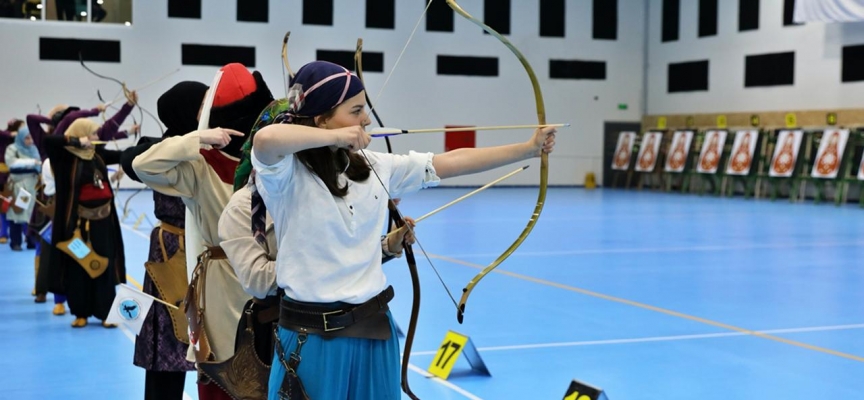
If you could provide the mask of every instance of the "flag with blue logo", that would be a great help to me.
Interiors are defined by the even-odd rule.
[[[104,322],[116,324],[123,324],[136,335],[140,332],[143,322],[154,300],[153,297],[125,284],[121,284],[117,286],[117,292],[109,314]]]

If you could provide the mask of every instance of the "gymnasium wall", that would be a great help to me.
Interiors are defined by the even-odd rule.
[[[238,0],[201,0],[200,18],[168,18],[168,4],[181,1],[154,0],[133,2],[132,26],[0,19],[0,53],[4,56],[0,68],[0,118],[7,119],[50,108],[61,102],[88,108],[98,103],[97,88],[109,99],[118,95],[118,85],[89,75],[77,62],[40,59],[40,40],[46,37],[119,41],[119,62],[88,62],[97,72],[123,80],[133,89],[176,69],[180,71],[140,92],[141,105],[155,113],[157,96],[182,79],[209,83],[217,67],[211,66],[183,65],[181,46],[191,44],[245,47],[256,70],[261,71],[275,96],[284,96],[280,51],[283,34],[290,29],[289,58],[294,68],[315,59],[319,50],[353,51],[357,37],[365,38],[365,51],[382,53],[384,72],[366,72],[366,81],[381,116],[388,125],[406,128],[436,127],[446,124],[487,125],[535,123],[534,98],[524,70],[504,46],[458,15],[454,17],[453,32],[428,31],[423,21],[380,98],[378,94],[425,5],[425,0],[375,1],[333,0],[333,12],[317,12],[305,17],[313,19],[332,16],[332,25],[304,24],[304,7],[326,8],[327,0],[248,1],[267,8],[266,22],[237,22]],[[609,1],[567,1],[561,22],[563,37],[541,37],[540,8],[557,2],[550,0],[461,0],[462,7],[482,20],[486,3],[509,9],[509,14],[490,9],[489,16],[510,23],[510,40],[523,51],[535,70],[544,92],[548,122],[570,122],[574,126],[559,133],[558,146],[551,158],[550,185],[581,185],[587,172],[595,172],[602,180],[602,131],[604,121],[639,121],[643,113],[645,0],[618,0],[614,39],[594,39],[593,4]],[[437,56],[483,57],[498,61],[497,76],[442,75],[437,66]],[[437,152],[445,150],[443,134],[394,138],[395,151],[406,152],[410,149]],[[366,4],[386,7],[393,2],[394,28],[367,28]],[[477,146],[495,145],[527,139],[529,131],[477,133]],[[511,170],[507,168],[447,181],[449,185],[480,185]],[[563,76],[576,71],[575,77],[587,71],[592,79],[550,78],[550,60],[564,60]],[[538,161],[531,170],[508,180],[508,184],[537,185]],[[155,123],[148,116],[144,121],[145,135],[159,136]],[[542,23],[554,31],[558,23]],[[383,150],[383,143],[374,143],[373,149]],[[662,108],[663,98],[653,100]],[[576,60],[587,63],[566,63]]]
[[[864,22],[826,24],[822,23],[791,24],[792,0],[649,0],[647,95],[647,115],[800,110],[864,108]],[[699,9],[713,7],[716,3],[716,34],[710,34],[712,19]],[[678,17],[674,18],[677,3]],[[667,17],[664,21],[664,6]]]

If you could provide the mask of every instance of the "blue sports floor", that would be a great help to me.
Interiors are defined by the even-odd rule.
[[[464,326],[457,323],[455,309],[425,258],[418,261],[423,285],[422,308],[410,375],[412,388],[422,399],[562,399],[572,378],[603,388],[610,400],[819,399],[864,399],[864,253],[864,210],[857,207],[746,200],[633,191],[550,188],[545,210],[531,237],[507,261],[478,285],[468,303]],[[34,304],[30,293],[33,282],[32,251],[13,253],[5,246],[0,247],[0,399],[143,399],[143,370],[132,365],[133,336],[123,329],[106,330],[93,320],[86,329],[70,329],[71,316],[51,316],[52,303]],[[418,224],[420,241],[456,298],[466,282],[508,246],[524,227],[536,197],[536,189],[491,189]],[[467,375],[467,363],[460,358],[448,382],[424,377],[448,328],[471,336],[493,377]],[[150,225],[146,217],[136,231],[132,227],[139,213],[152,213],[151,195],[147,191],[133,198],[124,228],[130,277],[141,283]],[[403,330],[407,325],[412,289],[403,259],[384,266],[398,294],[391,307]],[[402,200],[402,211],[415,218],[469,191],[465,189],[433,189]],[[186,394],[195,400],[194,375],[189,373]],[[121,204],[132,192],[125,190],[118,195]]]

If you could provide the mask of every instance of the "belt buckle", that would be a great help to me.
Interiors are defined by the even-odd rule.
[[[343,313],[343,310],[335,310],[337,311],[326,312],[322,313],[323,324],[325,333],[326,332],[336,331],[339,330],[344,329],[344,327],[329,328],[328,323],[327,316],[336,314]]]

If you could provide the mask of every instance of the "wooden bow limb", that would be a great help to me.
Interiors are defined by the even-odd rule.
[[[283,78],[283,82],[285,87],[285,94],[287,98],[287,96],[289,89],[289,80],[295,76],[294,72],[291,68],[288,59],[288,49],[287,45],[291,33],[289,30],[284,36],[282,45],[281,54],[282,66],[283,70],[282,74]]]
[[[433,128],[417,129],[381,128],[373,128],[370,133],[372,137],[385,137],[397,135],[408,134],[447,132],[477,131],[500,130],[528,129],[551,127],[569,127],[570,123],[563,123],[559,124],[550,124],[518,125],[492,126],[470,127]]]
[[[543,210],[547,193],[549,162],[548,153],[541,152],[540,163],[540,186],[536,203],[528,222],[522,232],[512,244],[498,257],[467,283],[463,289],[463,293],[459,303],[459,310],[457,314],[457,321],[461,324],[464,319],[464,314],[468,299],[473,290],[482,279],[501,264],[505,260],[521,245],[530,234],[535,226]],[[455,0],[446,0],[447,5],[456,13],[480,27],[509,49],[522,65],[531,83],[534,95],[538,125],[546,125],[545,104],[539,82],[533,69],[525,56],[505,37],[461,8]]]
[[[152,81],[145,84],[137,88],[131,90],[124,87],[121,93],[110,102],[106,103],[106,107],[111,105],[123,99],[129,99],[130,93],[131,91],[139,92],[159,82],[180,71],[182,68],[178,68],[157,78]]]
[[[448,208],[493,186],[529,168],[528,164],[509,173],[474,190],[434,210],[429,212],[414,220],[417,223]],[[396,231],[391,231],[387,236],[388,239],[396,233],[406,228],[403,227]]]

